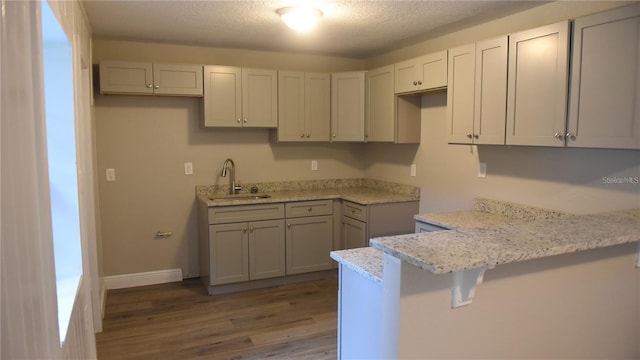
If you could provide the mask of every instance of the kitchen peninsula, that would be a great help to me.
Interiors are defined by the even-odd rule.
[[[513,223],[506,216],[502,224],[479,226],[473,222],[475,216],[459,212],[448,214],[427,214],[415,216],[418,221],[440,221],[440,225],[454,230],[385,237],[370,240],[373,248],[332,252],[332,257],[340,263],[339,358],[547,358],[638,358],[640,351],[640,272],[637,268],[640,234],[640,209],[588,215],[573,215],[556,212],[538,212],[535,220],[530,219],[536,212],[511,212]],[[451,227],[447,221],[467,218],[475,227],[470,228],[458,223]],[[358,341],[356,335],[367,339],[366,344]],[[356,310],[365,307],[369,314]],[[484,204],[496,205],[485,200]]]

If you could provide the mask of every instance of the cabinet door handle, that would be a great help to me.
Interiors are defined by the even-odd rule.
[[[241,121],[241,120],[239,117],[237,120],[237,123],[240,123]]]
[[[569,132],[570,133],[566,133],[566,138],[571,140],[574,141],[576,140],[576,136],[573,134]]]
[[[146,84],[147,89],[148,88],[152,88],[152,84],[148,83],[150,84]]]
[[[476,139],[479,139],[479,135],[475,134],[472,136]]]
[[[291,224],[289,222],[287,225],[288,228],[291,228]]]
[[[564,136],[560,133],[556,132],[554,135],[554,137],[560,140],[563,140],[564,138]]]
[[[413,81],[413,85],[416,86],[418,85],[418,82],[417,81]]]
[[[467,134],[467,136],[466,134],[467,138],[472,139],[473,138],[472,134]]]
[[[300,137],[303,138],[304,138],[305,135],[304,134],[300,134]]]
[[[418,81],[418,85],[422,85],[422,81]]]
[[[160,86],[156,84],[154,87],[154,89],[159,89]]]
[[[244,227],[243,230],[243,232],[247,232],[247,227]]]
[[[247,123],[247,119],[245,117],[244,119],[244,123]]]
[[[252,232],[254,231],[254,227],[252,226],[250,226],[249,231]]]
[[[310,136],[310,134],[307,134],[306,137],[309,138]]]
[[[336,136],[335,132],[333,135],[334,139]]]

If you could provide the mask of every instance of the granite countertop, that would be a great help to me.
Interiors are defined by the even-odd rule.
[[[331,251],[331,257],[333,259],[375,282],[382,284],[383,274],[383,252],[373,247],[364,247],[347,250]]]
[[[372,239],[372,246],[423,269],[439,274],[522,261],[633,242],[640,241],[640,209],[589,215],[569,215],[548,219],[543,219],[513,224],[479,228],[471,228],[416,234],[394,236]]]
[[[210,207],[217,206],[249,205],[254,204],[333,199],[341,199],[354,202],[363,205],[396,202],[419,201],[419,188],[413,186],[368,179],[347,179],[345,180],[332,180],[267,183],[245,184],[243,188],[248,189],[254,186],[258,188],[260,194],[269,194],[269,198],[235,198],[227,195],[228,187],[202,186],[196,187],[196,196],[198,200]],[[245,190],[241,195],[249,195]],[[222,188],[226,192],[220,192]]]
[[[490,213],[478,210],[465,210],[459,211],[437,213],[422,213],[414,216],[415,220],[450,229],[481,227],[486,227],[513,223],[522,222],[523,220],[499,214]]]
[[[563,212],[530,206],[483,198],[477,198],[475,204],[475,210],[469,210],[435,213],[423,213],[415,215],[413,219],[449,229],[487,227],[499,225],[514,224],[533,220],[558,218],[571,215]]]

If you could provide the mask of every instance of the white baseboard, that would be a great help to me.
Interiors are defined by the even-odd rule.
[[[106,289],[116,289],[150,285],[172,282],[181,281],[183,280],[181,269],[169,269],[167,270],[163,270],[139,273],[110,276],[105,277],[104,281]]]
[[[101,311],[101,319],[104,319],[106,303],[107,291],[105,278],[104,277],[100,277],[99,279],[99,283],[100,293],[99,292]]]

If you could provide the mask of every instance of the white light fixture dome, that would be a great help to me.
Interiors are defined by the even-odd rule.
[[[314,8],[306,7],[287,7],[276,10],[277,14],[281,16],[282,19],[288,27],[297,31],[302,32],[308,31],[314,27],[319,17],[322,16],[322,12]]]

